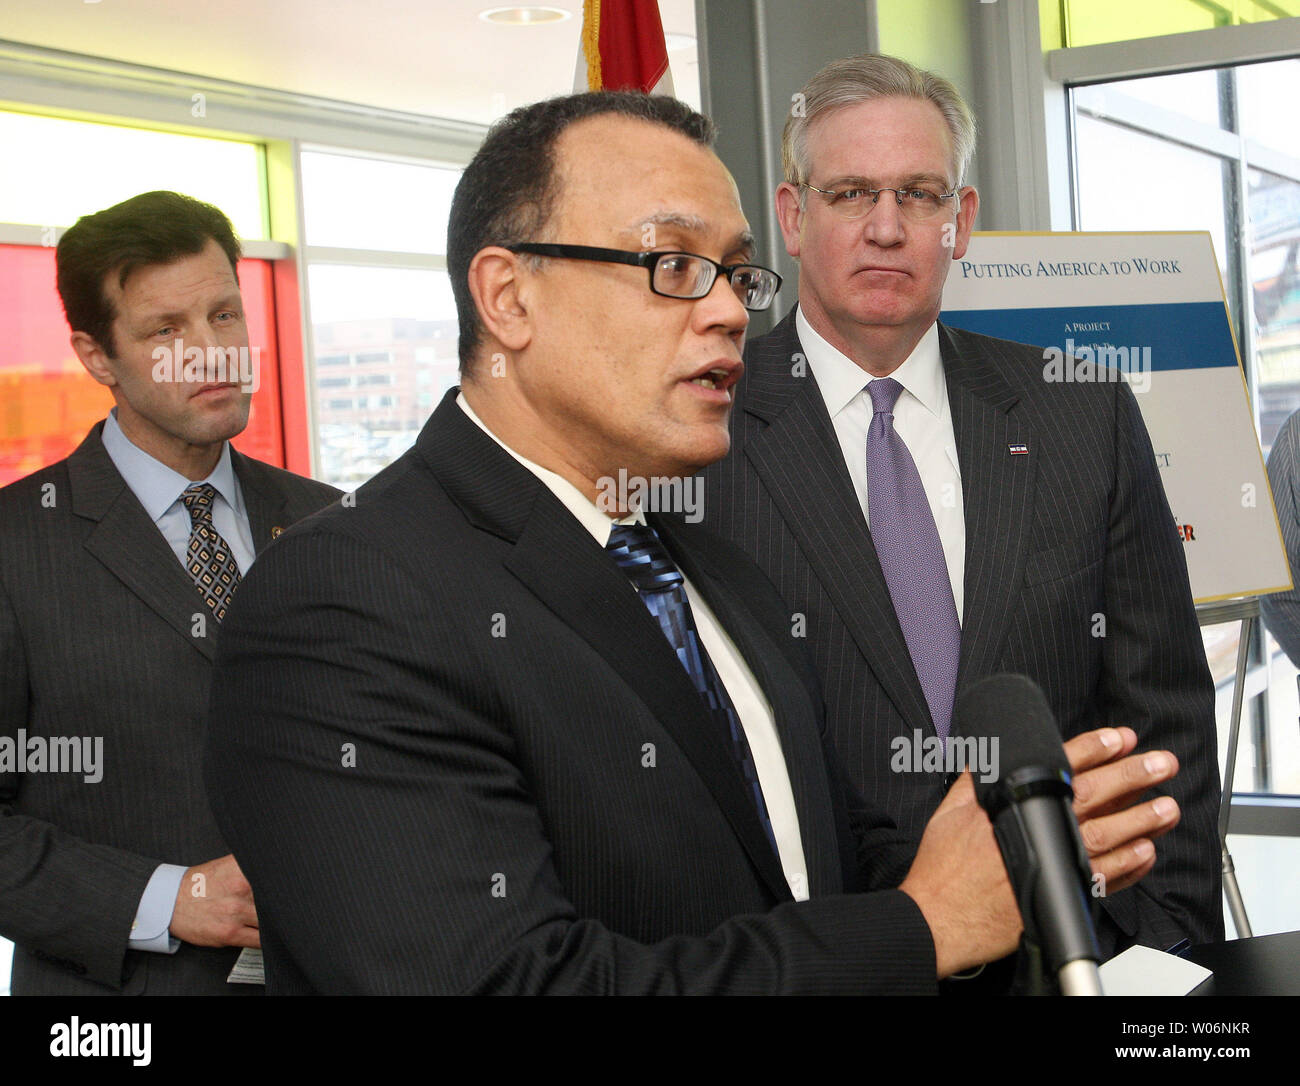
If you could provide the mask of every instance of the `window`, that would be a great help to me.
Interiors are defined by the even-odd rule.
[[[0,222],[66,228],[82,215],[97,211],[143,192],[165,189],[179,192],[218,206],[230,217],[238,235],[245,240],[267,238],[262,147],[256,143],[198,137],[118,125],[98,124],[16,112],[0,112],[0,143],[9,166],[0,171]]]
[[[1045,48],[1071,47],[1148,38],[1157,36],[1250,23],[1266,22],[1300,15],[1300,0],[1220,0],[1214,3],[1203,0],[1143,0],[1139,5],[1127,0],[1047,0],[1040,4]]]
[[[317,373],[316,384],[320,477],[342,487],[356,487],[410,448],[441,394],[457,384],[457,326],[454,302],[445,266],[446,226],[452,195],[461,173],[458,168],[346,154],[318,148],[302,151],[309,290]],[[344,399],[332,394],[339,388],[385,390],[385,395],[364,394]]]
[[[1076,185],[1076,224],[1083,230],[1206,229],[1213,238],[1265,455],[1283,421],[1300,406],[1300,140],[1287,116],[1300,91],[1300,59],[1099,84],[1072,89]],[[1238,791],[1300,793],[1297,671],[1268,634],[1257,633],[1251,652],[1235,786]],[[1219,691],[1221,757],[1225,755],[1240,627],[1234,622],[1203,629],[1208,661]]]

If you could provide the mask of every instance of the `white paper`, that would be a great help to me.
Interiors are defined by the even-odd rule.
[[[262,952],[260,948],[243,948],[227,979],[227,983],[256,984],[262,985],[266,984]]]
[[[1185,996],[1212,975],[1212,971],[1185,959],[1143,946],[1135,946],[1101,965],[1099,971],[1104,994],[1108,996]]]

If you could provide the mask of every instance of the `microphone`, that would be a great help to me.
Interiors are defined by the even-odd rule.
[[[1026,944],[1043,956],[1063,995],[1102,995],[1097,965],[1102,959],[1094,931],[1091,868],[1072,808],[1071,772],[1051,709],[1039,687],[1024,675],[998,674],[981,680],[958,696],[954,713],[955,730],[977,749],[991,746],[998,768],[992,775],[974,777],[976,796],[990,818],[1024,923]]]

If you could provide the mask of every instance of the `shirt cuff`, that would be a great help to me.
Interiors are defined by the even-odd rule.
[[[142,895],[128,942],[128,949],[161,953],[174,954],[180,946],[180,940],[170,935],[169,928],[180,887],[187,867],[163,863],[156,868]]]

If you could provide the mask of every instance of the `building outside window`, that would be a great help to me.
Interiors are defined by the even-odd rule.
[[[444,392],[457,384],[457,321],[445,260],[446,223],[460,168],[357,155],[316,148],[302,151],[302,166],[312,340],[315,356],[319,477],[346,489],[360,485],[408,449]],[[336,396],[337,389],[369,390],[384,387],[385,395]]]

